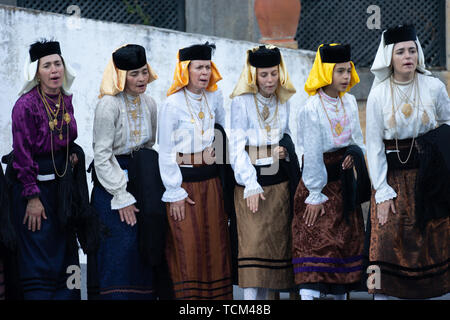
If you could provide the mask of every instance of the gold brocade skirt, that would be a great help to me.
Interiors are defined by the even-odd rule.
[[[305,224],[304,215],[307,205],[305,201],[309,193],[302,180],[298,185],[294,200],[294,216],[292,224],[293,250],[293,259],[295,278],[295,283],[299,285],[306,284],[347,285],[352,288],[360,283],[363,260],[364,238],[364,223],[361,206],[357,206],[356,210],[348,214],[348,222],[344,217],[344,205],[341,179],[329,181],[321,192],[327,196],[329,200],[324,203],[325,215],[317,217],[315,224],[309,227]],[[327,167],[340,163],[344,155],[343,149],[337,151],[324,154],[324,162]]]
[[[370,265],[378,266],[381,271],[379,289],[369,290],[369,293],[380,293],[401,298],[412,299],[416,298],[421,299],[440,296],[450,292],[450,218],[446,217],[429,221],[423,233],[416,225],[415,208],[415,183],[418,169],[398,170],[388,169],[387,182],[397,193],[397,197],[393,199],[397,213],[395,214],[390,213],[386,224],[382,226],[379,224],[376,211],[375,192],[372,192],[370,216],[370,237],[369,260]],[[394,145],[387,144],[386,149],[395,149]],[[408,148],[409,144],[398,147],[400,148]]]

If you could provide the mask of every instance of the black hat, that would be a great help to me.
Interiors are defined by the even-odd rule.
[[[387,29],[384,34],[384,37],[385,45],[393,44],[406,41],[415,41],[417,37],[416,31],[414,26],[412,25],[400,25],[395,27]]]
[[[144,47],[134,44],[130,44],[126,46],[119,49],[112,54],[114,63],[117,68],[121,70],[126,70],[126,71],[139,69],[147,64],[146,53]]]
[[[326,44],[319,48],[321,58],[323,63],[340,63],[347,62],[351,61],[351,46],[348,44],[342,45],[340,44],[332,46],[330,44]]]
[[[41,58],[49,55],[56,54],[61,55],[60,45],[59,42],[53,41],[42,40],[35,43],[31,45],[29,50],[30,58],[32,62],[36,61]]]
[[[183,48],[179,50],[179,60],[181,61],[194,60],[211,60],[213,50],[216,48],[215,44],[211,44],[208,42],[204,43],[206,44],[201,44],[193,45],[189,47]]]
[[[280,52],[278,48],[268,49],[266,46],[262,45],[257,50],[253,51],[250,50],[248,59],[250,64],[251,65],[256,68],[266,68],[275,66],[281,64],[281,56]]]

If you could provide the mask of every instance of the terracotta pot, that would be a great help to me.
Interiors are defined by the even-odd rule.
[[[254,9],[262,37],[260,40],[261,43],[273,44],[278,46],[292,48],[298,48],[298,44],[294,39],[299,21],[301,8],[301,0],[255,0]]]

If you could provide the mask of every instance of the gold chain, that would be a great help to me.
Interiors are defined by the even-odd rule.
[[[276,96],[276,108],[273,116],[271,120],[264,119],[264,118],[263,114],[262,116],[258,107],[258,101],[256,97],[256,94],[253,94],[256,109],[258,117],[258,121],[261,129],[265,129],[267,133],[271,132],[273,124],[274,124],[276,119],[278,120],[278,126],[280,127],[278,114],[279,108],[278,99]]]
[[[327,101],[330,105],[334,106],[336,114],[337,114],[339,110],[338,109],[338,105],[340,100],[338,98],[336,102],[337,103],[333,103],[329,100],[331,99],[326,99],[329,101]],[[318,91],[319,94],[322,98],[322,93],[326,95],[327,94],[323,92],[323,89]],[[342,100],[341,101],[342,103]]]
[[[62,99],[62,108],[64,116],[61,120],[61,127],[57,129],[57,120],[56,116],[58,115],[59,111],[59,107],[54,119],[52,118],[52,114],[51,109],[47,101],[41,93],[38,86],[37,90],[46,110],[49,121],[50,132],[51,150],[52,161],[54,169],[56,175],[60,178],[64,177],[67,171],[68,166],[69,154],[69,131],[70,115],[64,111],[66,110],[65,106],[64,99]],[[62,130],[64,122],[66,122],[66,159],[64,172],[60,175],[58,171],[55,164],[54,151],[53,136],[53,132],[55,128],[60,132],[59,137],[62,141]],[[56,124],[54,122],[56,119]]]
[[[393,87],[393,82],[392,75],[390,79],[390,84],[391,94],[393,119],[394,123],[395,131],[395,139],[398,159],[401,164],[406,164],[409,160],[412,153],[413,148],[416,136],[417,135],[418,135],[419,128],[418,123],[419,114],[419,110],[417,107],[416,131],[417,131],[415,135],[413,134],[412,142],[409,151],[406,161],[402,161],[400,157],[400,151],[398,145],[398,132],[396,119],[395,114],[395,99]],[[420,100],[420,98],[418,83],[416,76],[415,75],[414,83],[416,90],[416,95],[418,95]]]
[[[329,122],[332,135],[336,138],[340,136],[344,130],[345,126],[343,127],[341,127],[341,129],[340,133],[338,133],[336,128],[339,123],[340,126],[340,122],[339,120],[335,127],[333,127],[331,119],[330,119],[327,111],[322,99],[321,95],[319,93],[319,98],[326,115]],[[341,97],[339,97],[341,102],[344,113],[344,122],[347,117],[346,111],[345,108],[343,101]],[[336,115],[338,112],[338,110],[336,110]]]
[[[193,109],[191,103],[190,105],[189,99],[186,92],[186,90],[184,87],[183,91],[185,98],[187,107],[189,112],[191,116],[191,123],[198,127],[202,135],[204,134],[204,120],[203,107],[200,99],[200,103],[201,105],[199,115],[198,113],[198,118],[201,125],[197,124],[197,122],[194,117],[192,109]],[[205,94],[202,92],[203,97],[205,98],[205,102],[209,113],[209,128],[211,128],[211,122],[213,118],[214,118],[212,114]],[[200,117],[201,114],[203,114],[203,117]]]

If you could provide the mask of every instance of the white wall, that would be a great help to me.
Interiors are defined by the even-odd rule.
[[[246,50],[258,44],[202,35],[185,33],[145,26],[118,24],[86,19],[73,19],[68,16],[22,9],[0,5],[0,155],[7,154],[12,148],[11,119],[11,111],[23,83],[23,67],[30,44],[43,37],[54,38],[60,42],[63,57],[77,71],[77,77],[72,88],[74,95],[73,100],[79,135],[77,141],[85,150],[87,163],[91,162],[93,154],[91,143],[92,139],[93,117],[103,71],[114,50],[124,44],[129,43],[140,44],[146,48],[148,60],[160,78],[150,84],[147,91],[160,105],[163,101],[172,81],[178,49],[195,43],[214,42],[218,47],[212,59],[217,65],[224,79],[219,84],[224,94],[227,111],[231,102],[228,97],[236,84],[244,64]],[[303,105],[307,97],[303,87],[312,64],[314,56],[312,52],[299,50],[281,49],[297,92],[291,99],[291,128],[295,136],[295,117],[299,107]]]

